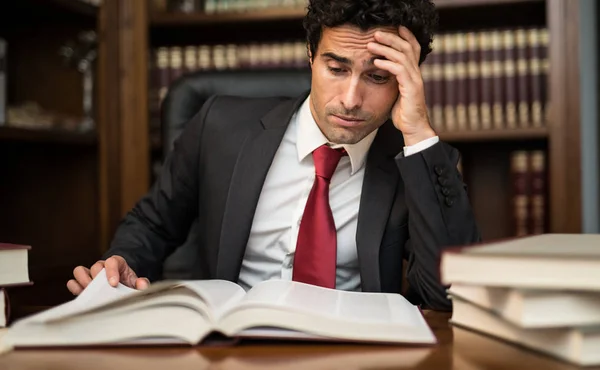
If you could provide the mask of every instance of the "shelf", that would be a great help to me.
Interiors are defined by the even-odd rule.
[[[97,144],[97,137],[95,132],[90,132],[82,133],[64,130],[54,129],[40,129],[0,126],[0,141],[12,141],[33,142],[42,143],[46,142],[55,143],[59,143],[91,146]]]
[[[235,24],[241,22],[246,23],[291,20],[296,20],[300,21],[305,15],[305,9],[287,8],[272,8],[258,11],[238,12],[227,12],[211,14],[199,13],[156,13],[151,15],[150,20],[151,25],[156,26],[196,26],[220,24]]]
[[[90,17],[97,17],[99,8],[91,4],[78,0],[46,0],[51,4],[73,13]]]
[[[230,24],[260,22],[267,22],[291,20],[298,21],[302,20],[306,13],[306,8],[267,8],[259,10],[251,10],[244,12],[225,12],[210,14],[200,12],[192,13],[154,13],[150,15],[150,25],[155,26],[173,27],[182,26],[197,26],[221,24]],[[437,9],[477,6],[496,5],[526,3],[539,3],[545,0],[436,0],[435,2]]]
[[[542,139],[546,139],[548,136],[548,130],[545,126],[538,128],[523,128],[515,129],[493,130],[476,130],[444,132],[439,133],[440,139],[449,142],[474,142],[497,141],[519,140]]]

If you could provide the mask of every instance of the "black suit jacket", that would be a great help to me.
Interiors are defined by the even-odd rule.
[[[159,278],[162,264],[166,257],[185,241],[193,221],[198,217],[198,245],[200,257],[195,278],[202,279],[213,278],[237,281],[254,214],[265,177],[292,116],[307,96],[295,99],[212,97],[187,125],[164,164],[160,177],[150,190],[126,216],[119,226],[110,249],[104,256],[121,255],[139,276],[147,276],[151,281]],[[408,260],[407,277],[411,291],[408,296],[412,302],[434,309],[450,309],[451,305],[439,278],[439,256],[442,248],[478,241],[480,237],[463,182],[456,168],[459,157],[458,151],[442,141],[419,153],[406,157],[401,154],[404,145],[402,135],[389,120],[379,130],[367,156],[358,220],[356,239],[362,290],[370,292],[402,292],[402,259]]]

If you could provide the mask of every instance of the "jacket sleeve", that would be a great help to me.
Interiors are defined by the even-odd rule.
[[[199,147],[206,117],[215,98],[210,98],[204,105],[197,115],[188,122],[181,134],[174,143],[173,149],[164,161],[160,175],[147,194],[140,199],[119,224],[109,250],[103,255],[104,260],[114,254],[123,257],[138,276],[147,278],[153,282],[161,277],[163,262],[176,248],[184,243],[188,235],[191,225],[198,214],[198,185]]]
[[[466,187],[457,168],[460,153],[445,142],[439,142],[426,149],[406,157],[401,153],[395,158],[404,182],[408,217],[409,238],[405,246],[405,258],[408,262],[406,275],[409,285],[407,296],[413,303],[420,304],[425,308],[437,310],[451,310],[452,306],[446,292],[447,287],[441,284],[439,265],[441,253],[445,248],[478,242],[481,238],[468,197]]]

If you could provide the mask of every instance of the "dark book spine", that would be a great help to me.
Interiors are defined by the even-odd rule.
[[[444,91],[444,122],[445,130],[450,131],[457,131],[457,125],[456,111],[457,101],[456,70],[456,44],[454,34],[448,34],[443,35],[444,51],[443,69]]]
[[[467,96],[468,116],[469,128],[472,130],[476,130],[480,128],[480,117],[479,113],[480,99],[480,62],[478,41],[478,37],[477,33],[471,32],[466,34],[467,52]]]
[[[155,108],[160,116],[160,108],[165,97],[168,91],[169,85],[171,80],[170,75],[169,49],[165,47],[161,47],[157,49],[156,58],[156,66],[157,64],[156,72],[157,76],[156,77],[158,92],[158,99],[156,103],[157,105]]]
[[[199,70],[208,70],[212,69],[212,51],[210,46],[208,45],[200,45],[198,48],[198,54],[197,58],[198,62],[198,66]]]
[[[505,128],[504,121],[504,81],[505,78],[504,73],[504,57],[502,38],[502,33],[498,30],[494,30],[491,35],[492,43],[492,55],[493,60],[492,65],[492,80],[493,92],[492,103],[493,125],[495,129],[501,129]]]
[[[187,74],[191,73],[197,70],[198,68],[198,62],[197,55],[198,57],[197,48],[194,46],[186,46],[184,50],[184,73]]]
[[[541,52],[541,67],[542,73],[539,82],[541,84],[542,98],[542,125],[545,126],[548,119],[547,115],[548,113],[547,109],[549,96],[548,91],[548,85],[547,80],[548,78],[550,65],[549,64],[549,32],[547,28],[539,29],[541,45],[540,44]]]
[[[467,113],[468,99],[468,78],[467,67],[468,63],[467,54],[467,42],[465,33],[457,33],[455,36],[455,43],[456,49],[455,51],[456,59],[456,115],[457,125],[459,130],[468,130],[468,117]]]
[[[177,46],[174,46],[169,49],[169,60],[170,70],[169,74],[170,78],[170,84],[176,80],[183,75],[184,70],[183,69],[183,52],[181,47]]]
[[[542,105],[543,97],[543,86],[542,81],[543,77],[542,72],[542,55],[540,33],[538,29],[534,28],[528,30],[528,46],[530,55],[529,62],[531,97],[530,108],[531,106],[531,115],[532,125],[535,127],[541,127],[543,123]]]
[[[492,73],[492,65],[493,57],[491,47],[491,34],[487,31],[479,33],[480,63],[480,84],[481,88],[480,109],[481,129],[491,129],[492,125],[492,100],[493,96]]]
[[[0,39],[0,126],[7,124],[7,105],[8,103],[7,90],[8,68],[7,70],[8,62],[8,54],[7,50],[8,48],[7,43],[4,39]]]
[[[148,92],[149,124],[151,132],[160,126],[159,95],[160,83],[159,79],[157,49],[150,49],[148,55]]]
[[[432,99],[431,103],[432,111],[432,123],[434,130],[439,132],[444,130],[444,123],[443,110],[444,98],[443,100],[444,92],[443,68],[442,64],[444,55],[444,45],[441,41],[441,36],[436,36],[433,40],[432,46],[433,50],[430,56]]]
[[[530,163],[531,179],[530,213],[530,234],[541,234],[547,232],[546,221],[546,153],[541,150],[536,150],[531,153]]]
[[[521,28],[516,30],[515,35],[517,64],[516,65],[516,76],[518,88],[518,118],[519,126],[523,128],[530,126],[530,108],[529,103],[530,99],[529,72],[527,48],[527,33],[525,29]]]
[[[505,95],[505,102],[504,106],[506,127],[512,129],[517,128],[517,91],[516,64],[516,59],[514,31],[510,29],[503,32],[504,67],[504,77],[505,87],[504,91]]]
[[[522,150],[511,152],[511,174],[513,185],[512,206],[514,225],[514,236],[523,236],[529,234],[529,221],[530,217],[529,212],[530,186],[529,175],[529,152]]]

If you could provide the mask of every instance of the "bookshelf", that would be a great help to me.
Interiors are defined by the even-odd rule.
[[[9,112],[7,121],[0,124],[0,241],[32,245],[29,257],[30,277],[35,284],[27,287],[9,289],[13,317],[19,317],[32,306],[43,307],[63,302],[72,297],[64,287],[75,265],[92,263],[101,255],[98,244],[99,232],[99,183],[99,144],[96,130],[81,131],[78,126],[83,116],[83,76],[74,66],[66,64],[60,53],[62,46],[75,39],[83,31],[97,31],[98,7],[77,0],[22,0],[0,2],[0,37],[7,43],[6,102]]]
[[[515,192],[515,180],[511,162],[516,153],[525,151],[545,154],[545,164],[542,176],[545,180],[544,221],[548,232],[581,232],[581,177],[579,81],[579,37],[578,32],[579,4],[570,0],[435,0],[440,16],[439,34],[482,32],[495,29],[537,28],[546,30],[550,41],[546,48],[548,69],[544,72],[541,82],[543,116],[535,122],[523,122],[510,128],[505,121],[487,128],[439,130],[441,138],[455,145],[463,155],[461,165],[484,236],[487,240],[512,236],[515,228],[515,212],[513,208]],[[106,22],[122,28],[111,47],[132,48],[146,54],[160,47],[203,45],[267,43],[303,39],[302,20],[304,11],[292,8],[273,8],[233,12],[218,12],[207,14],[201,11],[189,13],[158,11],[147,4],[119,5],[116,0],[107,0],[104,11],[135,19],[131,26],[107,18]],[[131,132],[116,136],[121,145],[134,141],[140,153],[128,152],[130,166],[150,168],[153,162],[160,159],[160,139],[149,135],[142,139],[138,137],[140,132],[148,132],[148,125],[142,126],[139,122],[149,122],[152,114],[148,101],[149,93],[153,87],[149,72],[145,77],[136,75],[139,82],[134,90],[140,101],[130,110],[128,120],[119,120]],[[106,224],[114,226],[119,216],[139,198],[150,185],[153,176],[144,174],[133,181],[136,191],[132,191],[126,186],[115,186],[113,190],[122,197],[121,209]],[[123,59],[121,67],[133,70],[141,65]],[[150,72],[151,63],[145,63],[145,69]],[[120,166],[120,171],[125,176],[124,166]]]

